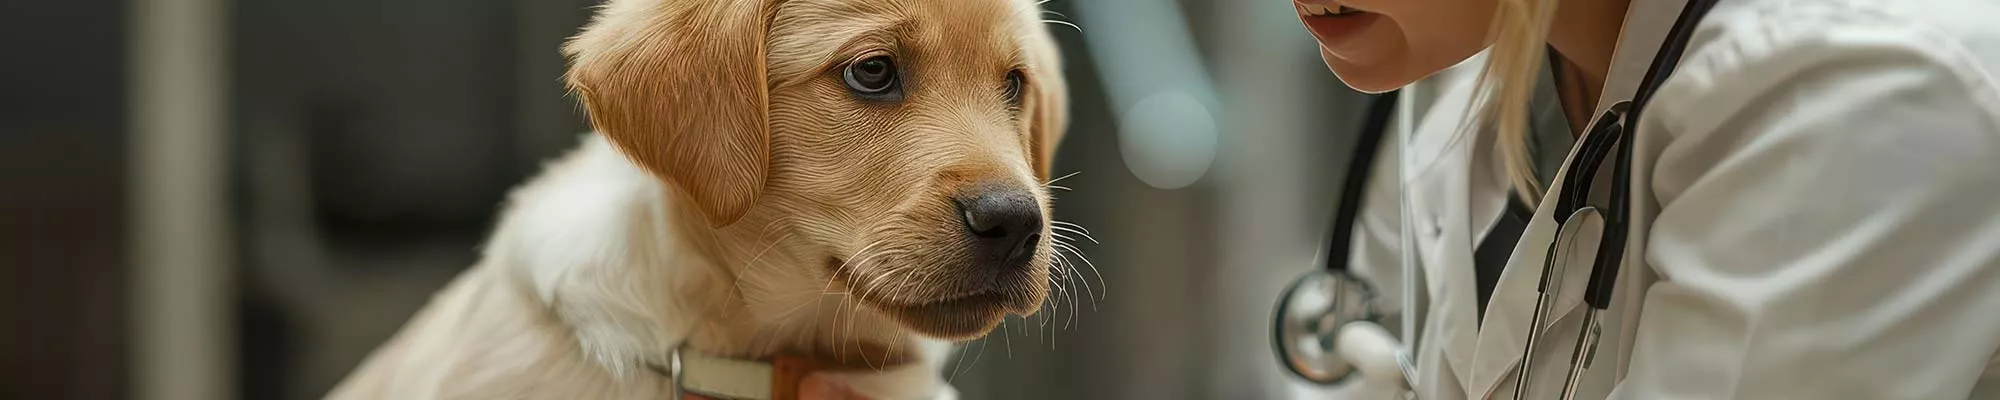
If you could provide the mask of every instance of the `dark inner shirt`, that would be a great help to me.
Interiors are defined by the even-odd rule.
[[[1574,138],[1555,89],[1553,64],[1545,64],[1545,73],[1538,81],[1530,109],[1532,115],[1529,121],[1529,146],[1531,157],[1535,159],[1536,177],[1543,188],[1548,188],[1573,144]],[[1474,253],[1474,269],[1477,285],[1477,308],[1482,321],[1488,303],[1513,250],[1534,212],[1510,188],[1506,209],[1501,213],[1484,239],[1476,247]]]

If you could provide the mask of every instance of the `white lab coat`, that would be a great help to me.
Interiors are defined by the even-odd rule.
[[[1604,336],[1578,397],[1585,399],[2000,399],[2000,81],[2000,2],[1985,0],[1724,0],[1701,22],[1676,73],[1663,85],[1639,122],[1634,148],[1632,226],[1614,300],[1604,317]],[[1511,399],[1545,250],[1554,229],[1550,203],[1539,208],[1511,258],[1481,322],[1476,311],[1472,250],[1505,206],[1506,184],[1489,134],[1461,134],[1475,71],[1464,67],[1433,79],[1442,89],[1416,125],[1405,159],[1381,157],[1357,233],[1353,269],[1379,287],[1390,311],[1418,318],[1416,394],[1426,400]],[[1587,259],[1578,259],[1564,273],[1564,287],[1543,330],[1529,399],[1552,399],[1561,386],[1580,324]],[[1635,85],[1679,8],[1679,1],[1635,0],[1610,80]],[[1407,183],[1422,282],[1416,305],[1400,304],[1403,287],[1398,262],[1397,180]],[[1574,255],[1592,256],[1597,232],[1588,231]],[[1606,93],[1629,93],[1629,87],[1608,87]]]

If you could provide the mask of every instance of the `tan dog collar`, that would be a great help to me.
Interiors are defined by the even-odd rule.
[[[817,367],[808,360],[795,357],[777,356],[768,361],[750,360],[722,357],[691,349],[683,348],[675,352],[673,377],[677,399],[750,400],[798,400],[800,382]]]
[[[809,375],[818,372],[855,372],[881,369],[857,364],[827,363],[810,358],[791,355],[778,355],[766,360],[752,360],[719,356],[682,346],[674,355],[674,365],[669,375],[673,378],[677,400],[799,400],[802,381]]]

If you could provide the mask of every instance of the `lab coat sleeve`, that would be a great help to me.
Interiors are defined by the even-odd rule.
[[[1894,26],[1878,29],[1775,30],[1715,39],[1690,55],[1681,72],[1663,88],[1640,126],[1665,134],[1648,179],[1659,211],[1647,233],[1643,257],[1659,278],[1645,294],[1625,374],[1612,399],[1964,399],[2000,348],[2000,122],[2000,93],[1969,50],[1924,28]]]

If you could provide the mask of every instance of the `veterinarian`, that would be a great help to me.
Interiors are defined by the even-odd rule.
[[[1332,398],[1507,399],[2000,399],[2000,107],[2000,3],[1984,0],[1293,0],[1293,4],[1331,70],[1355,90],[1393,92],[1424,79],[1419,88],[1385,94],[1370,115],[1349,181],[1322,264],[1286,291],[1274,319],[1273,343],[1279,360],[1297,379],[1332,389]]]

